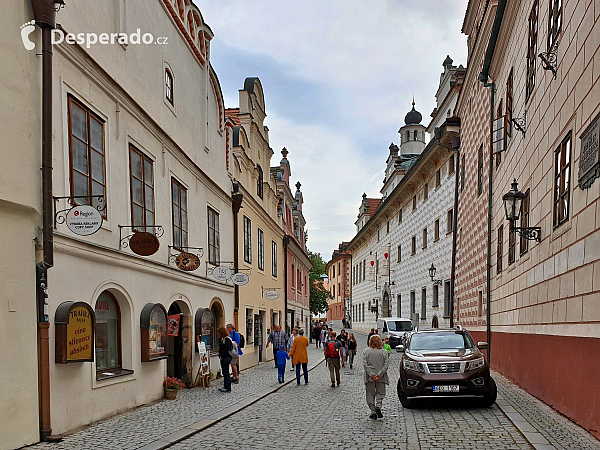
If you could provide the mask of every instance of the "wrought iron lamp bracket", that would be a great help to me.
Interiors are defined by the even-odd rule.
[[[551,71],[555,80],[557,76],[557,55],[559,43],[557,39],[552,46],[547,52],[543,52],[538,55],[542,62],[543,69]]]
[[[525,110],[522,118],[512,118],[512,122],[517,130],[521,132],[522,132],[524,138],[525,136],[527,127],[526,116],[527,111]]]
[[[80,195],[76,196],[63,196],[53,197],[54,203],[54,228],[56,229],[58,224],[65,224],[67,215],[70,210],[77,206],[84,206],[75,203],[74,199],[84,198],[90,200],[90,204],[92,199],[96,198],[98,203],[95,207],[103,216],[106,209],[106,201],[104,195]],[[65,209],[57,210],[59,201],[67,199],[70,206]]]
[[[119,229],[120,247],[123,248],[127,248],[129,245],[129,241],[131,237],[135,234],[136,228],[143,229],[148,229],[150,228],[154,230],[153,234],[158,238],[162,237],[164,233],[163,227],[158,225],[150,225],[135,227],[131,225],[124,226],[122,225],[118,225]],[[123,229],[129,229],[133,231],[130,234],[123,236]]]
[[[433,285],[434,286],[438,286],[442,284],[442,280],[440,279],[432,279]]]

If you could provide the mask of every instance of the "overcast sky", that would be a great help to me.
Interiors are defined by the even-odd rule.
[[[456,64],[466,65],[466,38],[460,32],[468,0],[303,0],[299,2],[221,0],[194,0],[215,35],[211,45],[211,60],[219,78],[227,108],[238,107],[238,93],[246,77],[259,76],[264,89],[270,144],[275,153],[270,166],[279,165],[282,146],[288,148],[293,182],[301,181],[309,237],[308,248],[321,253],[326,262],[341,241],[352,239],[362,194],[366,192],[369,197],[380,197],[388,148],[391,142],[399,144],[398,130],[411,106],[413,95],[426,127],[434,106],[443,61],[448,53]]]

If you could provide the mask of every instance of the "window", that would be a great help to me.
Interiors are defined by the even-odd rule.
[[[397,250],[397,262],[401,262],[401,247],[402,246],[398,245]]]
[[[525,228],[529,227],[530,203],[530,193],[529,189],[525,192],[525,196],[521,205],[521,212],[520,227]],[[529,241],[525,238],[521,236],[520,239],[520,253],[521,255],[525,254],[528,250],[528,243]]]
[[[401,294],[397,294],[397,317],[401,317],[402,316],[401,303]]]
[[[187,205],[187,190],[183,185],[173,178],[172,179],[172,211],[173,233],[173,246],[178,249],[182,249],[188,246]]]
[[[438,307],[439,305],[439,301],[438,297],[439,293],[439,287],[438,285],[434,285],[433,288],[432,307]]]
[[[505,143],[506,149],[509,145],[512,137],[512,132],[513,126],[512,122],[513,116],[513,71],[512,67],[507,80],[506,87],[506,102],[505,125]]]
[[[427,248],[427,228],[424,228],[422,232],[422,247],[423,249]]]
[[[91,205],[96,207],[100,204],[97,199],[85,198],[87,195],[106,195],[105,164],[104,121],[100,120],[95,114],[69,95],[68,100],[70,178],[70,189],[75,204],[84,205]],[[106,208],[102,214],[106,218]]]
[[[538,19],[538,1],[536,0],[533,5],[532,9],[529,16],[529,24],[528,39],[526,83],[526,103],[529,99],[535,86],[535,76],[537,52]]]
[[[332,278],[335,278],[336,268],[334,264],[332,267]]]
[[[257,195],[262,199],[264,195],[263,178],[263,171],[260,165],[257,165],[258,176],[257,183]]]
[[[272,274],[273,278],[278,276],[277,262],[277,243],[274,241],[272,241]]]
[[[478,196],[482,194],[483,190],[483,143],[479,148],[478,152],[477,179],[477,194]]]
[[[421,315],[420,319],[422,320],[426,320],[427,315],[427,311],[426,296],[427,295],[426,288],[422,288],[421,310]]]
[[[216,211],[209,207],[208,208],[208,237],[209,263],[217,265],[220,263],[220,243],[219,220],[219,215]]]
[[[406,131],[406,141],[410,141],[410,131]]]
[[[434,225],[434,241],[440,240],[439,239],[439,219],[436,219]]]
[[[449,209],[447,213],[447,228],[446,226],[447,233],[449,233],[453,231],[454,221],[454,216],[453,209]]]
[[[465,154],[462,155],[461,168],[460,166],[461,174],[461,184],[460,189],[461,187],[461,193],[464,189],[465,185]]]
[[[417,207],[417,200],[416,196],[417,195],[413,196],[412,205],[412,210],[415,211]]]
[[[244,216],[244,221],[243,219],[244,227],[244,261],[250,264],[252,263],[251,234],[252,236],[251,229],[251,221],[248,217]]]
[[[291,275],[291,282],[292,288],[295,288],[295,266],[296,265],[292,264]]]
[[[501,226],[498,228],[497,237],[497,262],[496,260],[497,266],[497,274],[501,273],[503,269],[502,263],[503,259],[503,225],[499,225]]]
[[[498,119],[503,116],[502,115],[503,105],[503,101],[504,100],[500,99],[498,106],[496,117],[496,119]],[[496,169],[500,165],[502,156],[501,152],[496,152],[494,156],[495,156]],[[505,117],[503,127],[504,125],[504,132],[503,136],[504,144],[503,149],[506,150],[506,119]]]
[[[174,104],[174,100],[173,93],[174,89],[173,82],[173,77],[171,72],[169,69],[165,69],[165,96],[168,102],[172,105]]]
[[[121,317],[119,305],[114,296],[107,291],[103,291],[97,299],[95,306],[96,325],[95,330],[95,339],[96,369],[99,371],[110,369],[119,369],[122,367],[121,356],[121,336],[120,321]]]
[[[548,39],[547,46],[548,52],[558,39],[559,35],[561,31],[562,19],[562,0],[550,0],[549,9],[548,34]]]
[[[410,294],[410,310],[411,318],[416,311],[416,298],[415,291],[411,291]]]
[[[415,129],[413,136],[415,141],[417,140],[418,133]]]
[[[253,344],[254,342],[253,327],[253,309],[246,309],[246,344]]]
[[[448,161],[448,175],[454,174],[455,170],[455,158],[454,154],[451,154]]]
[[[363,260],[362,267],[362,280],[366,279],[365,278],[366,272],[366,260]]]
[[[390,228],[390,221],[388,220],[386,224],[386,234],[389,234]]]
[[[340,296],[341,298],[342,294],[341,285],[342,284],[338,283],[338,296]]]
[[[508,239],[509,237],[508,252],[508,261],[509,265],[515,262],[515,257],[516,233],[512,228],[512,226],[509,226],[509,234]]]
[[[555,151],[555,171],[554,194],[554,217],[553,221],[554,227],[556,227],[567,221],[569,216],[570,196],[570,162],[571,140],[571,133],[564,139]]]
[[[444,284],[444,317],[448,318],[450,314],[450,288],[451,284],[450,281],[445,281]]]
[[[401,224],[402,222],[402,210],[403,212],[402,208],[400,208],[398,214],[398,223]]]
[[[258,248],[258,269],[260,270],[264,270],[264,232],[259,227],[258,229],[257,237],[258,241],[257,240]]]
[[[481,317],[483,313],[483,291],[480,290],[478,293],[478,316]]]
[[[301,273],[300,269],[297,269],[297,286],[296,286],[298,293],[301,293],[302,291],[302,280]],[[334,285],[334,289],[335,291],[335,287]]]
[[[428,199],[428,192],[429,188],[428,187],[428,183],[425,183],[424,186],[423,190],[424,196],[424,200]]]
[[[144,231],[148,231],[146,228],[154,225],[154,198],[153,175],[153,162],[146,156],[138,150],[132,145],[130,145],[131,204],[132,220],[133,227],[137,230]]]
[[[441,183],[441,169],[436,170],[435,185],[436,188],[440,187]]]
[[[415,255],[416,253],[416,236],[413,236],[411,240],[411,255]]]

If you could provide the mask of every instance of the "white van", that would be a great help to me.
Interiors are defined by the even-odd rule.
[[[403,337],[407,334],[413,331],[413,325],[410,319],[398,317],[390,317],[388,318],[381,318],[377,320],[377,328],[380,336],[385,340],[385,338],[389,338],[389,344],[391,348],[395,348],[397,345],[401,345]]]

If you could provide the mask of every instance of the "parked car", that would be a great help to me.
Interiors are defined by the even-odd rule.
[[[475,345],[472,336],[466,331],[459,327],[455,329],[437,329],[415,332],[411,334],[405,347],[398,349],[403,352],[400,365],[400,375],[397,387],[398,396],[402,406],[409,409],[413,406],[415,398],[424,397],[438,397],[473,396],[480,397],[484,406],[490,406],[495,402],[497,395],[497,388],[493,379],[490,375],[489,365],[480,350],[488,348],[488,344],[484,342],[479,342]]]
[[[398,317],[390,317],[386,318],[379,318],[377,321],[377,327],[382,338],[389,338],[389,343],[392,349],[400,345],[403,345],[403,341],[413,329],[412,321],[409,319]]]

